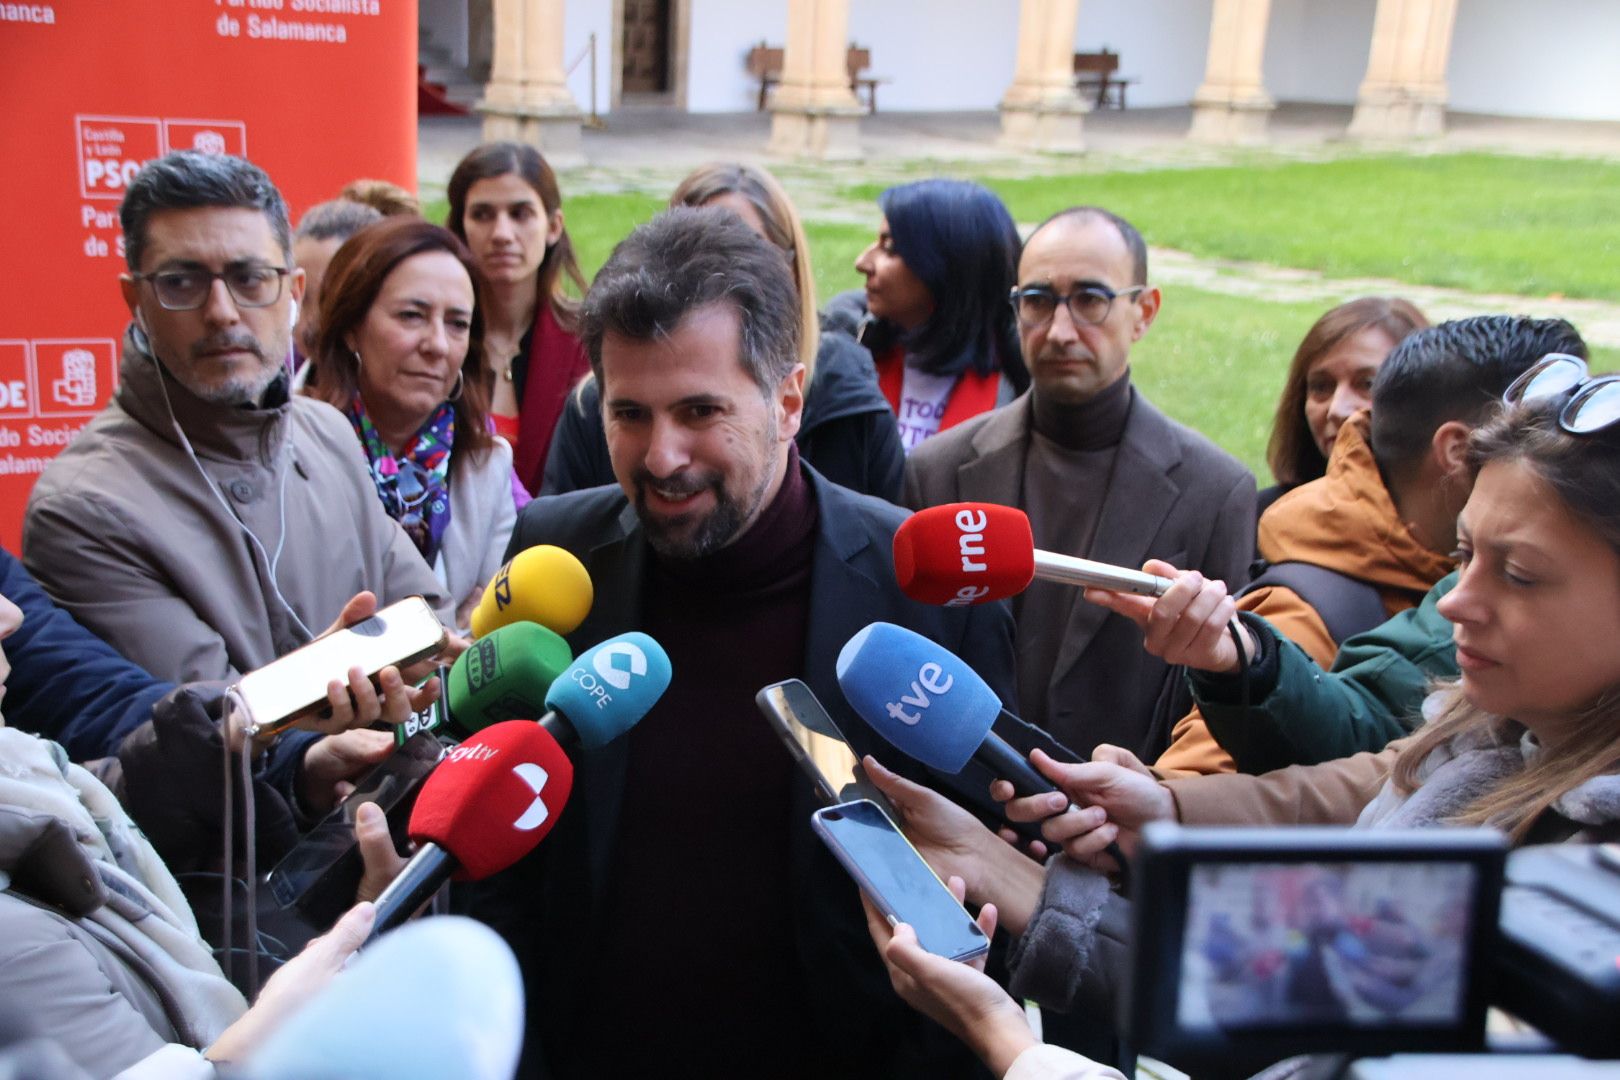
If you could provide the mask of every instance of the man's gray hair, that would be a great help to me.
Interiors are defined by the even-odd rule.
[[[602,375],[602,341],[608,332],[642,342],[669,335],[692,311],[721,302],[738,312],[740,325],[739,358],[764,395],[770,396],[799,361],[799,339],[802,331],[799,301],[791,266],[783,252],[764,240],[727,209],[678,207],[665,211],[633,232],[615,248],[585,298],[580,315],[580,335],[599,383]]]
[[[346,240],[367,225],[383,219],[384,213],[372,206],[345,198],[339,198],[317,204],[306,211],[300,219],[294,233],[294,240],[306,239],[313,241]]]
[[[131,271],[139,272],[147,240],[147,226],[152,213],[208,207],[253,209],[263,212],[283,252],[290,263],[291,233],[288,210],[282,195],[264,171],[244,158],[177,150],[144,165],[131,184],[120,207],[120,220],[125,239],[126,261]]]

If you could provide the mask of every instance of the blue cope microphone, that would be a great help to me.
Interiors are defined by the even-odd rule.
[[[950,651],[915,632],[893,624],[875,621],[856,633],[843,647],[835,665],[836,678],[850,706],[881,736],[905,754],[938,771],[955,776],[973,759],[996,777],[1010,781],[1019,797],[1060,791],[1034,768],[1027,759],[992,730],[1003,710],[1000,699],[974,670]],[[1115,842],[1106,849],[1124,871],[1125,859]]]
[[[606,640],[582,653],[551,685],[545,697],[546,714],[539,721],[565,748],[576,742],[583,750],[594,750],[606,745],[640,721],[666,691],[672,679],[672,668],[666,652],[653,638],[641,632],[627,632]]]

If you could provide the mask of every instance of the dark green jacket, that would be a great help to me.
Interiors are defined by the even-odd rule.
[[[1421,704],[1433,681],[1458,677],[1451,624],[1436,610],[1437,601],[1456,585],[1459,575],[1455,571],[1438,581],[1419,605],[1343,642],[1330,671],[1324,672],[1306,654],[1259,618],[1244,616],[1261,639],[1261,653],[1250,672],[1249,711],[1243,710],[1241,678],[1195,673],[1189,679],[1194,697],[1214,737],[1235,758],[1239,771],[1256,774],[1291,765],[1307,765],[1380,749],[1418,726]]]

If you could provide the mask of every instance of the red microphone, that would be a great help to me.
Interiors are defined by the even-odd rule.
[[[893,546],[896,575],[902,591],[912,599],[934,605],[961,606],[999,600],[1022,592],[1035,577],[1060,583],[1156,597],[1163,594],[1173,583],[1170,579],[1094,561],[1035,549],[1028,517],[1016,508],[984,503],[952,503],[921,510],[903,522],[895,534]]]
[[[408,835],[421,846],[403,870],[377,899],[372,938],[403,922],[448,880],[481,880],[511,866],[535,848],[554,825],[569,797],[573,776],[573,765],[552,735],[533,721],[512,720],[487,727],[449,752],[424,783],[409,822]]]

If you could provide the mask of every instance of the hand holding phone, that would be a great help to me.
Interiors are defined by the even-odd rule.
[[[327,685],[357,667],[375,689],[379,673],[390,666],[403,668],[434,655],[445,647],[449,635],[425,601],[417,595],[391,605],[365,619],[322,636],[255,671],[245,674],[235,688],[258,734],[272,733],[303,721],[315,719],[331,708],[327,698]]]
[[[905,923],[912,927],[923,950],[948,959],[966,961],[987,953],[989,937],[883,811],[874,802],[862,799],[817,810],[812,816],[812,827],[890,925]]]

